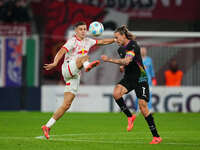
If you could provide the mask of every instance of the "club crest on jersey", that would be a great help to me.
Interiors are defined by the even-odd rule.
[[[78,50],[78,54],[84,55],[88,53],[88,51],[83,49],[79,51]]]

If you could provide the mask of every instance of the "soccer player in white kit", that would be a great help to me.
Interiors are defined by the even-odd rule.
[[[42,129],[44,134],[47,139],[49,139],[49,135],[50,129],[55,122],[60,118],[62,117],[65,112],[66,111],[70,108],[71,104],[77,93],[79,87],[80,81],[80,72],[82,68],[84,68],[86,72],[90,71],[92,68],[100,64],[99,60],[92,61],[94,62],[89,62],[89,58],[88,53],[90,48],[95,45],[95,44],[100,45],[112,44],[116,40],[114,38],[106,39],[96,40],[86,37],[87,27],[85,22],[79,22],[74,26],[75,34],[75,35],[66,42],[61,48],[56,55],[54,59],[54,62],[50,64],[45,64],[44,67],[46,70],[50,70],[57,66],[58,63],[65,54],[65,58],[64,61],[62,65],[62,74],[66,84],[64,92],[64,100],[62,104],[56,111],[47,123],[47,124],[42,126]]]

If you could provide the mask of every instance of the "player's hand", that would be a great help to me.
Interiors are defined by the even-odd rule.
[[[46,70],[50,70],[54,68],[55,66],[56,68],[56,64],[54,63],[50,63],[52,64],[44,64],[44,66],[43,66]]]
[[[104,61],[108,61],[109,58],[107,57],[109,56],[103,55],[102,54],[101,59]]]
[[[127,65],[132,61],[133,57],[128,57],[130,56],[126,57],[125,56],[126,65]]]
[[[120,66],[120,71],[121,73],[124,72],[124,66]]]

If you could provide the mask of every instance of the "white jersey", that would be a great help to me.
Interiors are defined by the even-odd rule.
[[[76,58],[87,55],[90,49],[93,45],[97,44],[97,40],[92,39],[87,37],[82,40],[78,40],[75,35],[74,37],[70,38],[62,47],[62,48],[66,49],[67,53],[65,54],[65,58],[62,67],[62,74],[66,84],[64,92],[70,92],[76,95],[79,87],[80,81],[80,69],[77,67],[76,62]]]
[[[63,46],[63,48],[65,48],[67,52],[65,55],[65,57],[64,61],[67,61],[75,59],[79,57],[87,55],[91,47],[95,45],[96,43],[97,45],[97,40],[92,39],[87,37],[82,40],[77,39],[77,38],[78,37],[74,36],[68,40]]]

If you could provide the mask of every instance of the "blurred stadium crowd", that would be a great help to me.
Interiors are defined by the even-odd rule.
[[[9,23],[20,23],[29,22],[30,20],[30,16],[28,12],[27,2],[23,0],[1,0],[0,3],[0,22]]]

